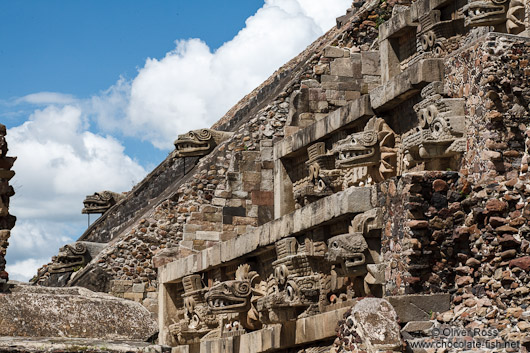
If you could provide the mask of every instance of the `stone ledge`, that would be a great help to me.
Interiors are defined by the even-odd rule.
[[[364,95],[347,105],[336,110],[324,118],[301,130],[275,144],[274,149],[274,159],[282,158],[307,146],[325,137],[335,131],[344,128],[349,124],[363,117],[373,116],[374,114],[370,106],[370,99],[368,95]]]
[[[418,24],[413,23],[411,16],[411,9],[407,9],[403,11],[398,13],[393,16],[379,27],[379,40],[381,41],[389,38],[401,36],[401,33],[409,29],[415,28]]]
[[[170,352],[170,347],[165,346],[153,345],[145,342],[137,341],[110,341],[73,338],[49,338],[41,337],[37,338],[17,337],[0,337],[0,352],[40,352],[106,352],[108,353],[121,352],[125,353],[130,352],[155,353],[161,353]]]
[[[371,187],[358,187],[345,190],[329,196],[257,228],[243,235],[215,245],[200,252],[167,264],[159,268],[159,283],[166,283],[175,282],[186,276],[194,273],[208,270],[222,264],[247,255],[259,248],[271,245],[282,238],[306,231],[338,217],[349,214],[364,212],[373,208]]]
[[[402,323],[416,321],[426,321],[431,319],[430,317],[431,313],[436,312],[441,313],[447,311],[451,308],[451,295],[447,293],[437,293],[433,294],[415,294],[396,296],[391,296],[384,298],[389,301],[394,308],[399,318]]]
[[[390,110],[421,91],[422,88],[431,82],[443,80],[444,70],[444,59],[424,59],[414,64],[401,73],[390,79],[387,83],[376,88],[370,91],[370,98],[372,109],[378,113]]]
[[[270,325],[260,330],[234,337],[230,337],[204,341],[200,345],[200,352],[217,353],[257,353],[273,351],[310,343],[332,338],[336,336],[336,330],[337,324],[351,308],[349,307],[340,309],[282,324]],[[179,346],[174,352],[185,353],[186,349],[182,350]]]

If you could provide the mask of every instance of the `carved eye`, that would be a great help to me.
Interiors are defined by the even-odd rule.
[[[189,131],[191,132],[188,132],[188,137],[190,138],[194,138],[195,135],[193,131]]]
[[[352,137],[351,142],[353,144],[357,144],[356,138],[354,137]]]
[[[331,245],[331,247],[336,249],[340,247],[339,246],[337,242],[335,241],[333,241]]]
[[[290,286],[288,286],[286,290],[286,294],[289,301],[294,301],[295,297],[295,290]]]

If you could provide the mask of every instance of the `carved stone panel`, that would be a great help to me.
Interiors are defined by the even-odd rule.
[[[464,99],[454,98],[445,98],[443,92],[443,86],[441,82],[433,82],[424,88],[421,93],[423,100],[414,106],[418,118],[419,126],[403,135],[403,154],[404,170],[411,169],[422,163],[425,169],[441,170],[454,167],[454,162],[466,149],[464,105]]]

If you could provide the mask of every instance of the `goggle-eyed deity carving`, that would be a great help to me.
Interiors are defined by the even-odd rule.
[[[419,18],[419,25],[417,28],[417,46],[418,52],[423,53],[430,52],[437,57],[444,55],[447,51],[453,47],[451,39],[455,38],[459,33],[463,33],[463,17],[457,10],[453,13],[450,19],[446,20],[442,20],[442,10],[433,10]]]
[[[210,314],[204,295],[207,290],[202,283],[200,275],[191,275],[183,278],[182,282],[184,289],[182,296],[184,304],[183,315],[183,319],[176,323],[170,325],[169,330],[177,339],[180,344],[187,344],[199,342],[202,337],[218,326],[218,321],[215,315]]]
[[[419,163],[427,163],[427,169],[440,168],[444,164],[442,160],[457,157],[466,150],[465,128],[464,99],[443,97],[443,86],[441,82],[433,82],[424,88],[421,93],[423,100],[414,106],[419,122],[418,127],[406,133],[403,137],[403,155],[404,169],[410,169]],[[433,164],[433,168],[429,168],[429,164]]]
[[[197,130],[192,130],[185,134],[179,135],[177,139],[174,143],[176,149],[174,153],[175,157],[203,156],[208,154],[218,145],[234,134],[231,132],[226,132],[209,129],[201,129]]]
[[[273,262],[274,274],[270,281],[267,295],[257,302],[261,320],[266,323],[284,322],[309,315],[320,311],[320,307],[326,300],[327,291],[324,275],[328,266],[324,261],[325,243],[321,241],[313,241],[306,237],[301,245],[295,237],[289,237],[276,242],[277,260]]]

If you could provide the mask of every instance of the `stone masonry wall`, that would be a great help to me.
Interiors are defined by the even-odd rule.
[[[397,180],[389,180],[379,186],[379,201],[386,210],[381,253],[389,264],[386,275],[386,295],[441,293],[451,293],[451,310],[431,315],[435,325],[473,329],[493,329],[498,331],[497,340],[505,342],[519,342],[523,348],[529,346],[530,318],[528,295],[530,291],[530,225],[530,186],[528,170],[528,122],[530,117],[529,56],[530,43],[527,39],[489,34],[486,39],[452,54],[446,61],[446,88],[451,98],[465,98],[468,142],[460,172],[427,172],[406,174]]]
[[[9,198],[14,195],[14,191],[13,187],[9,185],[9,180],[14,176],[15,172],[10,170],[16,158],[12,157],[7,157],[8,146],[5,138],[6,132],[6,127],[0,123],[0,292],[5,289],[8,278],[8,274],[5,270],[5,257],[11,230],[15,224],[16,218],[9,214]]]

